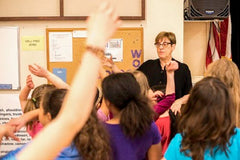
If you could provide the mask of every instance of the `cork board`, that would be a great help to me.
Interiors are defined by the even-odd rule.
[[[81,62],[81,59],[86,47],[86,36],[84,36],[84,32],[87,29],[83,28],[48,28],[46,29],[47,47],[47,67],[50,72],[52,72],[56,68],[61,69],[65,69],[66,71],[66,82],[70,85],[75,74],[77,67]],[[133,70],[139,67],[143,62],[143,29],[142,27],[138,27],[136,28],[122,28],[118,29],[118,30],[111,39],[120,39],[122,40],[123,50],[123,57],[122,61],[114,63],[122,70],[125,71]],[[73,35],[72,38],[72,61],[66,62],[67,61],[61,62],[62,61],[56,62],[54,62],[50,60],[50,50],[51,46],[50,45],[51,37],[50,35],[54,33],[69,33]],[[112,73],[112,72],[109,68],[105,68],[108,74]]]

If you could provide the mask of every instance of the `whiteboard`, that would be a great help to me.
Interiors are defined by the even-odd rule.
[[[20,88],[20,78],[19,59],[19,28],[17,27],[0,27],[0,90],[19,90]]]

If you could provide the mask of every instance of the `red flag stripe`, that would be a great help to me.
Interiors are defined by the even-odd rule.
[[[213,36],[215,42],[215,46],[218,54],[219,56],[220,57],[221,57],[221,53],[220,42],[220,27],[218,22],[216,21],[214,22],[212,22]]]
[[[209,43],[208,45],[206,59],[206,66],[208,66],[211,62],[212,64],[212,54],[211,49]]]
[[[222,22],[217,21],[211,22],[210,23],[209,37],[207,50],[206,57],[206,67],[212,62],[217,60],[223,56],[230,58],[232,58],[231,49],[231,21],[230,16]]]
[[[206,67],[212,62],[220,58],[219,53],[218,55],[218,50],[216,46],[220,46],[215,44],[217,41],[216,41],[218,38],[217,30],[215,25],[213,21],[212,23],[211,21],[210,26],[209,38],[208,45],[206,59]],[[215,31],[215,35],[214,33]]]
[[[227,18],[225,19],[224,20],[224,21],[220,23],[221,27],[220,33],[221,43],[221,56],[225,56],[226,50],[227,33],[228,31],[228,18]]]

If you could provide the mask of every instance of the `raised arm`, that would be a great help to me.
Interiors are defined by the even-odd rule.
[[[105,78],[108,74],[105,69],[104,67],[108,67],[109,68],[115,73],[122,72],[114,63],[112,59],[112,56],[109,57],[111,58],[108,58],[104,56],[102,59],[102,66],[99,73],[100,73],[100,76],[101,80]]]
[[[105,57],[104,59],[103,66],[106,66],[112,69],[113,72],[116,73],[122,72],[121,69],[119,69],[117,65],[113,62],[112,56],[111,54],[110,58]]]
[[[63,148],[69,145],[72,141],[75,135],[83,126],[87,120],[93,107],[93,103],[96,90],[97,79],[101,62],[101,61],[98,57],[99,51],[103,51],[106,42],[113,34],[116,30],[120,24],[118,17],[115,13],[113,9],[106,3],[102,3],[99,9],[89,17],[87,21],[88,25],[88,35],[87,44],[88,48],[84,56],[82,62],[77,71],[72,84],[71,88],[64,99],[63,106],[58,116],[39,133],[32,142],[17,155],[17,160],[35,159],[37,154],[37,159],[54,159]]]
[[[155,112],[157,113],[156,118],[158,118],[158,116],[162,114],[171,107],[172,104],[175,100],[175,90],[174,73],[176,69],[177,71],[178,67],[178,63],[175,61],[171,61],[170,63],[166,65],[167,81],[166,88],[166,92],[164,96],[162,97],[163,99],[157,103],[154,107]]]
[[[14,118],[10,120],[7,124],[12,126],[16,127],[16,132],[18,131],[29,122],[32,121],[36,119],[38,119],[39,111],[39,109],[35,109],[35,110],[30,111],[17,118]]]
[[[22,111],[24,111],[24,109],[26,105],[28,97],[28,96],[30,92],[34,87],[34,83],[33,83],[31,75],[28,75],[26,79],[26,84],[22,90],[20,91],[19,98]]]
[[[68,84],[66,83],[60,78],[46,69],[36,64],[31,65],[27,66],[29,67],[29,71],[33,74],[39,77],[41,77],[45,78],[58,88],[70,89],[68,88],[70,88]]]
[[[181,113],[180,110],[181,112],[181,107],[182,105],[187,103],[189,96],[189,92],[192,87],[192,83],[190,70],[189,70],[188,66],[186,66],[184,67],[185,81],[186,83],[185,84],[183,92],[184,96],[178,99],[177,98],[173,104],[172,103],[171,110],[174,112],[175,116],[178,112]]]
[[[168,95],[174,93],[175,93],[175,89],[174,74],[175,70],[179,69],[178,68],[178,63],[175,61],[171,61],[170,63],[166,65],[167,80],[166,89],[166,93],[164,94]]]

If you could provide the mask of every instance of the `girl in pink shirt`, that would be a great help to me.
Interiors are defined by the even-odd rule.
[[[33,83],[31,75],[28,75],[26,81],[26,85],[21,91],[19,97],[21,108],[24,114],[28,112],[39,108],[40,104],[40,100],[46,88],[54,88],[54,85],[47,84],[43,84],[35,88],[34,87],[34,83]],[[28,122],[26,128],[27,126],[27,131],[32,138],[34,138],[37,133],[43,128],[42,124],[37,120],[39,119],[35,119],[35,120]],[[28,98],[29,94],[32,89],[33,89],[33,91],[30,98]]]

